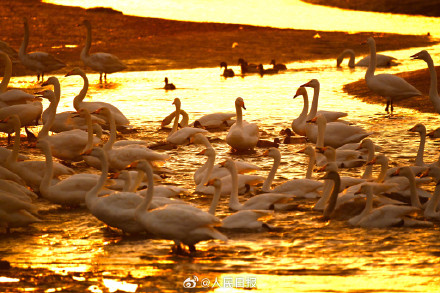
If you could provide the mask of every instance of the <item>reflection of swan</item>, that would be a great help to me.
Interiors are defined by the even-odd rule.
[[[353,68],[356,66],[367,67],[369,66],[370,60],[370,56],[367,56],[360,60],[355,64],[355,52],[351,49],[346,49],[338,56],[337,61],[337,67],[340,67],[340,65],[343,61],[346,56],[347,56],[351,57],[349,58],[348,67]],[[381,54],[376,54],[376,66],[379,67],[387,67],[397,65],[396,61],[395,63],[396,58],[389,56]]]
[[[21,44],[19,51],[19,57],[23,65],[29,69],[37,72],[37,81],[39,81],[41,75],[42,82],[44,79],[44,73],[45,73],[57,70],[66,66],[66,64],[49,54],[45,52],[40,52],[26,53],[27,48],[29,40],[29,29],[28,22],[26,18],[24,18],[24,38]]]
[[[232,69],[228,69],[227,67],[227,63],[225,62],[221,62],[220,64],[220,68],[224,68],[222,75],[222,76],[227,77],[234,77],[235,75],[234,71]]]
[[[180,145],[183,144],[188,144],[190,141],[190,137],[198,133],[207,133],[208,131],[203,129],[191,127],[184,127],[178,130],[179,119],[180,115],[181,107],[181,102],[179,98],[175,98],[173,102],[176,108],[175,113],[174,121],[172,129],[168,135],[167,140],[167,142],[174,144]]]
[[[259,220],[260,218],[267,217],[273,213],[273,211],[263,210],[240,210],[222,219],[221,225],[220,227],[224,229],[243,229],[258,230],[268,226],[267,224]],[[213,215],[215,215],[215,211],[219,201],[221,194],[221,186],[222,182],[219,178],[214,178],[208,182],[208,185],[214,186],[214,194],[209,212]]]
[[[370,57],[372,61],[369,65],[365,75],[365,80],[369,89],[374,92],[374,93],[386,98],[387,104],[385,111],[389,112],[389,108],[391,105],[391,114],[393,111],[393,102],[401,100],[415,96],[419,96],[423,94],[422,93],[403,79],[397,76],[390,74],[374,74],[376,66],[376,47],[375,40],[371,37],[367,40],[370,50]]]
[[[83,87],[78,95],[74,99],[73,104],[74,108],[78,111],[82,108],[86,108],[91,113],[95,111],[100,108],[105,107],[109,109],[112,113],[116,123],[116,127],[126,127],[131,123],[120,110],[115,106],[109,103],[97,101],[87,102],[83,101],[87,93],[89,84],[88,79],[86,75],[82,69],[78,68],[75,68],[69,72],[65,76],[79,75],[83,78],[84,83]],[[106,122],[109,123],[109,121]]]
[[[290,194],[296,197],[311,198],[315,198],[320,196],[323,185],[320,181],[304,178],[290,180],[279,185],[273,189],[271,189],[271,185],[274,178],[276,172],[281,162],[281,156],[280,151],[276,148],[271,148],[263,154],[270,157],[274,159],[273,165],[263,185],[262,190],[264,192],[269,192]],[[313,168],[314,161],[310,160],[308,169]],[[310,147],[307,151],[305,152],[310,152]]]
[[[169,83],[168,79],[166,76],[164,80],[165,84],[164,89],[167,90],[172,90],[176,89],[175,85],[173,83]]]
[[[100,83],[102,83],[102,75],[104,74],[105,81],[108,73],[112,73],[120,71],[126,68],[126,65],[121,62],[116,56],[108,53],[99,52],[97,53],[89,54],[90,49],[92,41],[91,24],[89,20],[84,20],[83,23],[87,30],[86,41],[84,48],[82,49],[80,57],[84,64],[94,70],[100,73]]]
[[[318,102],[320,91],[320,84],[318,80],[317,79],[313,79],[308,82],[302,85],[301,87],[310,87],[314,89],[314,93],[311,107],[306,119],[307,120],[313,119],[315,116],[320,115],[324,115],[327,121],[327,122],[331,122],[335,121],[340,118],[347,116],[346,112],[333,111],[317,110],[318,108]]]
[[[274,193],[265,193],[259,194],[250,198],[243,204],[239,202],[238,193],[238,176],[236,167],[234,161],[230,159],[227,159],[224,164],[224,167],[228,169],[231,174],[232,185],[231,189],[229,204],[229,208],[233,210],[260,210],[281,209],[285,209],[285,207],[289,207],[293,195],[288,194]]]
[[[414,59],[419,59],[424,60],[427,64],[429,69],[430,75],[430,85],[429,96],[432,103],[435,109],[439,114],[440,112],[440,98],[438,93],[437,84],[437,76],[436,69],[435,69],[433,61],[430,55],[426,50],[423,50],[418,53],[411,56]]]
[[[242,113],[242,108],[246,110],[243,99],[239,97],[235,100],[236,116],[236,123],[232,125],[226,137],[226,141],[231,148],[239,151],[248,150],[252,150],[256,145],[258,141],[259,137],[259,129],[257,125],[243,120]]]
[[[152,169],[148,162],[144,161],[139,161],[136,166],[147,174],[148,182],[148,189],[147,194],[142,202],[135,210],[135,218],[143,227],[146,231],[155,235],[163,239],[173,240],[179,252],[182,250],[181,244],[187,245],[191,252],[196,252],[195,246],[198,242],[213,239],[218,239],[226,241],[227,237],[217,231],[214,227],[220,224],[220,220],[211,214],[190,205],[168,205],[152,210],[148,209],[153,198],[154,190],[153,174]]]

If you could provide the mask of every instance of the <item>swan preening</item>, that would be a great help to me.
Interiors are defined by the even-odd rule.
[[[367,56],[355,63],[355,54],[354,50],[350,49],[345,49],[337,58],[337,62],[336,66],[341,68],[341,64],[346,56],[349,56],[348,67],[353,68],[356,66],[364,67],[368,67],[369,65],[371,56]],[[389,56],[381,54],[376,54],[376,66],[379,67],[386,67],[398,65],[397,61],[396,63],[396,58]]]

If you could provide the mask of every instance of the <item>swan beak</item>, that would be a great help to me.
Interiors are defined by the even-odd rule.
[[[204,155],[205,154],[207,149],[203,149],[203,150],[196,154],[199,155]]]
[[[125,169],[132,169],[137,167],[138,165],[138,161],[136,161],[128,165]]]
[[[430,137],[434,137],[434,135],[435,131],[432,131],[426,134],[428,135],[426,136]]]
[[[428,169],[427,169],[423,171],[418,174],[417,173],[417,177],[424,178],[422,177],[427,177],[429,173],[430,169],[429,167]]]
[[[203,185],[207,186],[212,186],[217,178],[214,178],[210,180]]]
[[[419,53],[421,52],[417,53],[413,55],[410,56],[410,58],[415,59],[420,59]]]
[[[220,162],[219,164],[221,167],[225,167],[225,165],[227,161],[222,161],[224,162]]]
[[[327,165],[326,163],[325,165],[319,168],[315,168],[317,169],[314,171],[318,172],[322,172],[326,171]]]
[[[103,108],[100,108],[96,110],[89,114],[100,114],[100,112],[101,112]]]
[[[400,174],[400,168],[397,168],[399,169],[395,169],[397,170],[390,175],[391,177],[395,176],[399,176]]]
[[[267,150],[263,152],[262,156],[267,157],[269,154],[269,150]]]
[[[305,153],[305,149],[307,148],[303,148],[299,150],[295,153]]]
[[[329,148],[326,147],[317,147],[315,148],[318,153],[324,153],[326,149],[327,150]]]
[[[109,176],[109,179],[115,179],[119,178],[120,172],[115,172],[117,173],[114,173]]]
[[[246,109],[244,102],[243,103],[242,101],[241,106],[245,111]]]
[[[317,117],[312,118],[311,120],[307,120],[306,123],[316,123],[317,119]]]
[[[90,150],[87,150],[81,153],[81,155],[90,155],[92,151],[92,149],[88,149]]]
[[[308,82],[304,84],[299,87],[309,87],[310,86],[310,82]]]
[[[407,131],[413,132],[416,132],[416,126],[413,127]]]
[[[366,163],[366,165],[374,165],[377,161],[377,157],[374,158]]]

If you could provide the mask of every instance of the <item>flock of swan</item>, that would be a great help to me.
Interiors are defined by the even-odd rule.
[[[368,136],[373,133],[349,123],[345,112],[318,110],[320,83],[316,78],[300,86],[294,97],[302,96],[304,104],[301,114],[291,122],[291,129],[309,143],[303,150],[309,161],[304,177],[288,180],[273,187],[273,182],[282,159],[281,151],[275,147],[268,148],[263,155],[273,159],[273,164],[268,176],[249,174],[262,169],[257,165],[229,158],[215,165],[217,152],[206,135],[213,129],[225,132],[225,141],[235,154],[252,153],[261,140],[258,124],[244,120],[245,100],[239,97],[235,101],[235,113],[213,113],[202,117],[190,124],[188,114],[183,108],[179,98],[174,98],[175,111],[161,122],[162,127],[172,123],[172,127],[165,141],[149,146],[142,140],[117,140],[117,132],[131,127],[130,122],[120,110],[112,104],[98,101],[84,102],[89,83],[86,74],[79,68],[72,69],[66,76],[79,75],[84,81],[83,87],[72,103],[75,110],[57,113],[61,90],[60,81],[55,77],[50,77],[41,85],[54,87],[39,92],[34,96],[18,90],[7,90],[12,64],[7,54],[0,52],[6,70],[0,88],[0,131],[14,136],[12,150],[0,147],[0,226],[8,229],[25,226],[42,221],[34,201],[39,197],[52,203],[68,207],[86,206],[91,214],[108,226],[126,233],[143,233],[174,242],[173,250],[180,254],[188,247],[190,253],[196,252],[196,243],[210,239],[227,240],[226,231],[259,231],[272,228],[264,219],[274,213],[298,209],[298,197],[314,200],[313,210],[321,212],[325,220],[334,219],[346,221],[349,225],[362,227],[419,226],[432,227],[440,218],[440,163],[426,164],[423,159],[426,131],[423,125],[417,125],[410,130],[420,134],[421,140],[414,166],[389,167],[388,159]],[[207,158],[203,165],[194,171],[194,192],[213,196],[210,207],[199,206],[175,197],[186,190],[177,186],[156,184],[159,175],[170,156],[165,151],[179,146],[183,148],[191,143],[203,145],[204,149],[200,154]],[[371,54],[365,78],[370,88],[387,99],[392,108],[392,101],[420,93],[403,80],[388,74],[374,75],[376,55],[374,39],[368,38]],[[32,160],[19,153],[21,128],[35,125],[39,120],[43,125],[36,138],[36,146],[44,154],[45,160]],[[439,102],[434,65],[428,52],[422,51],[412,57],[427,62],[431,75],[430,97],[437,109]],[[89,54],[91,40],[90,23],[85,21],[88,32],[86,46],[80,54],[87,66],[112,58],[105,53]],[[228,206],[231,214],[221,219],[215,215],[221,196],[229,196]],[[100,175],[87,173],[76,173],[70,166],[76,162],[83,162],[100,171]],[[362,177],[340,176],[340,168],[365,168]],[[419,187],[433,181],[437,184],[432,195]],[[96,68],[101,76],[120,69]],[[309,110],[308,86],[314,90],[312,105]],[[317,166],[325,175],[318,179],[312,173]],[[380,173],[375,179],[373,172],[373,164],[380,164]],[[50,105],[43,111],[41,98],[49,100]],[[20,54],[25,54],[28,32],[25,37]],[[109,138],[104,143],[103,128],[109,131]],[[49,70],[35,69],[42,76]],[[110,173],[120,174],[111,178]],[[242,194],[252,195],[249,199]]]

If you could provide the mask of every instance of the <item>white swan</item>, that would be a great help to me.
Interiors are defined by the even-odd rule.
[[[236,116],[236,113],[229,113],[215,112],[217,113],[213,113],[205,115],[195,120],[191,125],[192,126],[197,127],[201,127],[205,129],[224,129],[231,126],[235,121],[231,119]]]
[[[37,222],[42,222],[39,218],[35,216],[37,213],[37,207],[33,204],[27,201],[23,201],[16,197],[12,194],[6,192],[0,193],[0,227],[6,228],[6,232],[9,233],[11,228],[24,227]]]
[[[361,127],[357,126],[348,125],[344,123],[336,122],[332,122],[328,123],[323,115],[319,115],[310,121],[317,124],[317,126],[310,126],[306,127],[306,135],[309,140],[315,143],[318,147],[323,146],[330,146],[336,148],[340,147],[348,143],[359,142],[368,136],[372,134],[372,132],[368,132]],[[323,138],[322,142],[317,139],[321,139]]]
[[[126,65],[123,63],[114,55],[107,53],[100,52],[91,54],[89,52],[91,47],[92,39],[92,31],[91,24],[89,20],[84,20],[82,24],[86,27],[87,31],[85,45],[81,52],[81,59],[85,65],[91,68],[91,69],[100,73],[100,83],[102,83],[102,76],[104,73],[104,80],[106,81],[107,74],[117,72],[125,69]]]
[[[262,155],[268,156],[274,159],[274,162],[270,171],[263,185],[262,190],[264,192],[269,192],[290,194],[296,197],[301,198],[316,198],[320,196],[324,184],[321,182],[316,180],[304,178],[293,179],[283,183],[271,189],[271,185],[277,170],[281,162],[281,156],[280,151],[276,148],[271,148]],[[312,166],[313,168],[313,161],[309,159],[309,167]]]
[[[105,107],[109,109],[112,113],[116,123],[116,126],[124,128],[130,127],[130,122],[122,112],[115,106],[109,103],[105,102],[98,101],[86,102],[83,101],[87,93],[89,84],[88,79],[84,71],[77,67],[68,72],[65,77],[76,75],[81,76],[84,82],[83,87],[78,95],[74,98],[73,105],[78,112],[81,108],[85,108],[91,113],[95,111],[100,108]],[[108,125],[110,122],[106,120]],[[101,117],[105,120],[106,117]]]
[[[27,18],[24,18],[24,37],[19,50],[19,58],[23,65],[29,69],[33,71],[37,72],[37,81],[39,81],[41,75],[42,82],[44,79],[44,74],[53,71],[60,69],[66,66],[62,61],[49,54],[45,52],[41,52],[25,53],[29,42],[29,27],[28,23]]]
[[[173,240],[178,250],[181,250],[181,244],[187,245],[192,253],[196,251],[195,244],[201,241],[216,239],[226,241],[227,237],[214,228],[220,224],[219,219],[211,214],[190,205],[168,205],[152,210],[148,210],[154,194],[154,186],[152,169],[148,162],[144,161],[139,161],[137,166],[147,174],[148,181],[148,192],[143,201],[135,210],[135,218],[143,227],[146,231],[155,235],[163,239]]]
[[[224,229],[236,229],[255,230],[259,230],[263,228],[270,228],[269,225],[259,219],[265,218],[265,219],[272,215],[274,211],[264,210],[240,210],[230,215],[222,218],[220,227]],[[219,201],[221,194],[222,182],[219,178],[215,178],[206,183],[210,186],[214,186],[215,190],[209,212],[213,215],[215,215],[215,211]]]
[[[425,218],[432,220],[440,220],[440,204],[439,206],[440,198],[440,168],[438,167],[432,166],[434,167],[429,167],[424,173],[422,176],[429,176],[433,178],[435,180],[436,184],[434,192],[432,196],[425,206],[424,213]]]
[[[317,79],[313,79],[308,82],[300,86],[303,87],[310,87],[314,89],[314,93],[311,107],[309,112],[306,118],[306,120],[310,120],[317,116],[318,115],[324,115],[327,121],[328,122],[332,122],[338,120],[339,118],[346,117],[348,114],[345,112],[333,111],[317,110],[318,108],[318,102],[320,90],[320,84],[318,80]]]
[[[437,79],[437,73],[435,68],[434,63],[430,55],[426,50],[423,50],[411,56],[414,59],[419,59],[423,60],[427,63],[430,74],[430,83],[429,96],[435,110],[439,113],[440,113],[440,97],[438,93],[437,84],[438,84]]]
[[[257,124],[246,122],[248,121],[243,120],[242,112],[242,108],[246,110],[243,99],[239,97],[235,100],[236,116],[236,123],[232,125],[226,137],[226,141],[229,146],[233,149],[239,151],[252,150],[256,146],[259,139],[259,129]]]
[[[239,210],[259,210],[282,209],[286,209],[292,207],[292,203],[293,195],[280,193],[264,193],[253,196],[244,203],[243,204],[239,202],[238,193],[238,176],[236,167],[234,161],[228,158],[224,163],[224,167],[228,169],[231,174],[232,184],[232,189],[230,195],[229,208],[236,211]]]
[[[393,109],[393,102],[416,96],[422,95],[422,93],[403,79],[397,76],[390,74],[374,74],[376,66],[376,46],[375,41],[371,36],[367,41],[370,51],[370,58],[372,61],[369,65],[365,75],[365,80],[367,85],[370,90],[379,95],[386,98],[387,104],[385,111],[389,112],[389,107],[392,115]]]
[[[439,166],[440,164],[440,157],[439,160],[435,162],[430,164],[426,164],[424,161],[424,153],[426,138],[426,128],[423,124],[419,123],[413,127],[408,131],[414,132],[418,132],[420,136],[420,140],[419,147],[417,153],[417,155],[415,161],[415,166],[429,166],[434,165]]]
[[[18,115],[13,115],[6,119],[6,123],[10,123],[15,130],[15,135],[14,140],[13,149],[5,163],[5,167],[7,168],[21,177],[31,189],[37,192],[39,188],[43,175],[41,171],[45,168],[45,161],[35,161],[31,160],[23,161],[17,161],[20,144],[20,121]],[[57,162],[54,166],[54,179],[62,175],[69,175],[75,173],[72,169],[65,166]]]
[[[175,113],[174,121],[172,130],[170,132],[167,138],[167,142],[178,145],[187,144],[190,142],[190,137],[198,133],[207,133],[208,131],[203,129],[190,127],[184,127],[180,129],[178,129],[179,120],[181,107],[181,102],[179,98],[175,98],[173,102],[176,108]]]
[[[189,123],[189,116],[187,112],[185,110],[181,109],[180,110],[180,114],[182,117],[182,121],[181,119],[178,125],[180,127],[187,127]],[[161,122],[161,128],[166,128],[164,127],[170,124],[174,121],[176,111],[173,111],[173,112],[164,118]]]
[[[306,125],[309,106],[308,95],[307,90],[303,87],[299,87],[296,92],[293,98],[294,99],[299,96],[303,96],[303,106],[302,111],[299,116],[292,121],[291,126],[292,130],[297,134],[304,136],[306,135]]]
[[[343,61],[346,56],[350,56],[349,57],[348,67],[353,68],[356,66],[364,67],[368,67],[370,62],[370,56],[367,56],[355,63],[355,52],[351,49],[345,49],[337,58],[337,67],[341,67],[340,65]],[[395,60],[397,59],[396,58],[389,56],[381,54],[376,54],[376,66],[379,67],[388,67],[398,65],[398,64]]]

